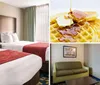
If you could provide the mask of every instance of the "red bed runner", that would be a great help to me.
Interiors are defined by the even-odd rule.
[[[19,58],[21,58],[25,56],[29,55],[29,53],[21,52],[14,51],[10,50],[3,50],[5,51],[0,51],[0,64],[2,64],[10,61],[15,60]]]
[[[35,54],[41,57],[43,62],[45,62],[45,54],[46,50],[49,45],[48,43],[33,43],[35,44],[25,45],[23,48],[23,52],[27,52],[30,53]]]

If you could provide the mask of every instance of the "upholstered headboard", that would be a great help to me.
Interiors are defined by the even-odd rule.
[[[16,32],[16,18],[2,15],[0,15],[0,34],[5,32],[9,32],[13,33]],[[0,43],[1,41],[1,36],[0,38]]]

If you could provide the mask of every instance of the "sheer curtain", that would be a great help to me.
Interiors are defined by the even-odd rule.
[[[35,36],[35,41],[48,42],[49,42],[49,5],[48,4],[44,5],[36,6],[36,23]]]

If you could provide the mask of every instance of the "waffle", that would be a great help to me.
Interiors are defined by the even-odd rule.
[[[85,23],[86,24],[82,24],[80,25],[81,24],[77,25],[80,27],[80,30],[76,32],[78,33],[76,35],[72,35],[64,34],[58,31],[60,30],[64,30],[64,28],[60,27],[59,26],[57,23],[56,18],[63,15],[64,16],[68,14],[69,13],[60,13],[62,14],[58,14],[52,17],[51,16],[50,23],[50,38],[51,42],[100,42],[100,19],[98,19],[94,17],[93,18],[94,19],[96,19],[92,21],[91,22],[92,18],[91,19],[88,20],[91,20]]]

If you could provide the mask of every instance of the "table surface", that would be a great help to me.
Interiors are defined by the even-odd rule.
[[[66,84],[69,85],[96,85],[98,82],[99,84],[99,82],[91,77],[82,77],[84,78],[79,78],[74,80],[70,80],[66,81]]]

